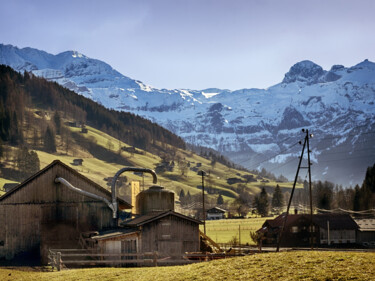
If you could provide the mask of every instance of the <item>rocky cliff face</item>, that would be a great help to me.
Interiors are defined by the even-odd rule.
[[[141,82],[122,75],[105,63],[72,51],[62,53],[55,56],[41,51],[29,48],[21,49],[8,45],[0,45],[0,63],[6,64],[20,71],[30,71],[34,74],[59,83],[109,108],[127,111],[146,117],[176,133],[192,144],[206,146],[216,149],[238,163],[250,169],[265,167],[277,175],[282,173],[290,178],[294,177],[301,148],[297,143],[303,136],[300,129],[306,128],[316,135],[311,141],[313,167],[312,172],[315,179],[329,180],[346,185],[359,183],[363,180],[366,167],[374,164],[375,155],[375,64],[366,60],[352,67],[347,68],[337,64],[328,71],[310,61],[302,61],[292,66],[281,83],[266,89],[245,89],[234,91],[216,89],[194,90],[171,90],[151,88]]]

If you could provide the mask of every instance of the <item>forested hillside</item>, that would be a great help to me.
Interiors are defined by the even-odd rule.
[[[41,109],[51,110],[62,113],[64,118],[68,118],[79,124],[88,124],[135,147],[150,151],[159,150],[155,142],[172,145],[179,148],[184,148],[185,144],[183,140],[165,129],[141,117],[128,113],[109,110],[89,99],[88,99],[62,87],[56,83],[47,82],[45,79],[36,77],[27,73],[21,74],[4,65],[0,65],[0,90],[1,94],[0,105],[0,138],[4,141],[9,141],[14,145],[20,145],[24,143],[24,137],[30,135],[28,131],[21,132],[22,124],[26,124],[26,130],[34,130],[36,119],[32,114],[28,114],[26,109],[34,107]],[[39,137],[41,132],[45,131],[44,124],[40,124]],[[54,128],[57,133],[60,128]]]

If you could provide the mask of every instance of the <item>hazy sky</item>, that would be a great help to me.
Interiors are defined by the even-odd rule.
[[[291,66],[297,62],[306,59],[311,60],[327,69],[336,64],[351,66],[367,59],[375,62],[375,1],[353,0],[272,0],[144,0],[120,1],[104,0],[71,1],[37,0],[0,0],[0,43],[16,45],[20,48],[31,47],[39,49],[55,54],[68,50],[76,50],[92,58],[103,60],[123,74],[158,88],[179,88],[202,89],[212,87],[232,89],[249,88],[265,88],[280,82]]]

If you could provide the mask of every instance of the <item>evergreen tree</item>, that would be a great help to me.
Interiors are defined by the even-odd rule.
[[[3,156],[4,152],[3,145],[0,137],[0,160]]]
[[[223,205],[224,204],[224,200],[221,194],[220,194],[217,199],[217,205]]]
[[[190,203],[192,198],[192,197],[190,193],[190,192],[189,190],[186,196],[186,203]]]
[[[277,184],[274,191],[272,199],[272,207],[277,209],[281,209],[284,205],[284,201],[283,194],[282,194],[280,186]]]
[[[259,196],[255,196],[253,204],[257,211],[261,216],[267,216],[268,214],[269,203],[268,202],[268,195],[263,186],[261,193],[260,192]]]
[[[375,193],[375,165],[374,163],[373,167],[368,167],[366,173],[365,178],[363,182],[362,187],[368,189],[373,193]]]
[[[359,211],[361,209],[360,202],[360,189],[358,185],[355,186],[355,191],[353,201],[353,210],[355,211]]]
[[[61,119],[59,114],[58,111],[56,111],[53,117],[53,118],[55,125],[56,130],[56,134],[59,135],[61,134]]]
[[[334,184],[330,182],[326,181],[323,183],[320,181],[316,182],[318,183],[314,183],[314,194],[315,196],[316,206],[321,209],[325,209],[327,210],[331,209],[331,207],[333,200],[333,192]]]
[[[44,150],[47,152],[52,153],[56,152],[56,146],[55,137],[54,133],[50,127],[48,126],[45,133],[44,138]]]
[[[29,151],[26,147],[22,147],[18,152],[17,157],[17,166],[19,170],[22,174],[23,175],[21,180],[25,178],[29,177],[40,170],[40,161],[36,152],[34,151]]]
[[[10,135],[10,143],[13,145],[20,145],[24,142],[20,124],[22,123],[22,120],[19,124],[18,120],[18,116],[16,112],[17,111],[14,111],[11,120],[11,124],[9,129]]]
[[[183,204],[185,203],[185,193],[183,189],[182,188],[179,195],[179,199],[182,205]]]

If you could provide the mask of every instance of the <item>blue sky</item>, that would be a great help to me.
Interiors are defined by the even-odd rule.
[[[306,59],[311,60],[327,69],[336,64],[351,66],[367,59],[375,62],[375,0],[316,0],[312,1],[296,0],[148,0],[90,1],[0,0],[0,43],[16,45],[20,48],[31,47],[43,50],[55,54],[68,50],[76,50],[90,57],[103,60],[123,74],[158,88],[178,88],[201,89],[212,87],[229,89],[254,88],[265,88],[280,82],[291,66],[297,62]]]

